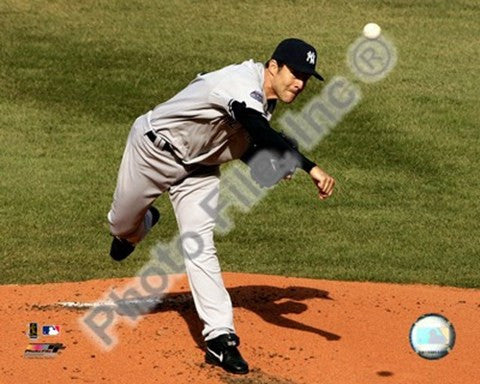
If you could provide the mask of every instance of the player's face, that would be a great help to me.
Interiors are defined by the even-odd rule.
[[[278,70],[274,76],[272,84],[275,92],[278,98],[285,103],[289,103],[293,102],[297,95],[301,93],[305,87],[310,75],[292,70],[287,66],[285,65],[278,69]]]

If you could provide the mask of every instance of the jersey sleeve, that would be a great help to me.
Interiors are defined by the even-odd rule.
[[[262,81],[259,81],[258,76],[253,70],[243,69],[234,72],[220,81],[211,91],[209,95],[209,102],[214,105],[223,109],[233,118],[233,113],[231,107],[233,101],[236,101],[245,103],[247,107],[255,110],[263,114],[264,113],[263,92]]]

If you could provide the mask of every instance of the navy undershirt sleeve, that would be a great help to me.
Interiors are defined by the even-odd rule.
[[[236,121],[242,124],[249,134],[253,142],[258,148],[275,150],[283,154],[289,152],[298,162],[297,167],[302,169],[308,173],[317,165],[307,158],[296,149],[291,146],[279,133],[272,128],[267,120],[263,117],[261,113],[253,109],[245,107],[245,104],[233,100],[230,104],[232,115]]]

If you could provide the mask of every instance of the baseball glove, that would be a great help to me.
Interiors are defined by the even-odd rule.
[[[250,175],[255,182],[262,187],[270,188],[287,176],[293,174],[298,164],[298,160],[289,152],[282,154],[277,151],[270,149],[261,149],[256,151],[247,163],[250,168]]]

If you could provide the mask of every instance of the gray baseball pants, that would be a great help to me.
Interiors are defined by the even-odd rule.
[[[189,281],[195,306],[200,318],[204,324],[203,335],[207,341],[225,333],[234,332],[232,304],[228,293],[224,286],[213,237],[215,219],[210,212],[206,212],[199,204],[208,197],[208,205],[215,210],[218,202],[219,188],[219,166],[185,165],[173,154],[164,148],[165,142],[159,138],[154,143],[145,135],[150,129],[148,115],[143,115],[134,122],[128,138],[119,171],[117,184],[108,218],[112,235],[126,239],[135,244],[139,243],[149,231],[151,218],[147,211],[151,204],[164,192],[168,191],[179,228],[180,234],[193,233],[200,237],[203,247],[200,253],[185,241],[182,245],[186,271]]]

